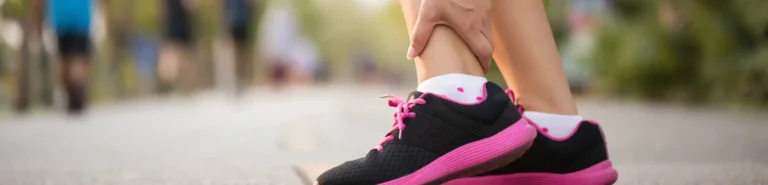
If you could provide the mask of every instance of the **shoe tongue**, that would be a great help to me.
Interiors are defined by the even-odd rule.
[[[410,93],[407,98],[406,101],[410,101],[411,100],[419,97],[423,95],[425,93],[417,91],[414,91]]]
[[[394,130],[388,134],[388,135],[392,136],[396,139],[400,140],[402,138],[399,138],[399,133],[402,132],[398,129]]]
[[[423,95],[425,93],[417,91],[412,91],[407,97],[406,101],[409,101],[417,98]],[[394,136],[395,138],[399,140],[401,138],[397,137],[399,136],[399,132],[402,132],[398,129],[396,129],[387,134],[388,135]]]

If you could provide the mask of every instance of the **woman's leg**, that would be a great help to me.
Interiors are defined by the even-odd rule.
[[[437,26],[434,30],[424,50],[421,55],[415,58],[415,63],[417,75],[417,79],[419,83],[417,90],[423,92],[428,92],[443,95],[458,102],[469,103],[476,102],[478,97],[483,95],[483,86],[487,81],[484,76],[482,69],[477,59],[468,46],[458,35],[452,28],[445,26]],[[401,0],[402,9],[405,17],[406,23],[409,33],[413,31],[418,16],[421,0]],[[463,90],[458,91],[459,87]]]
[[[536,131],[522,117],[501,88],[485,79],[480,64],[469,48],[451,28],[441,26],[435,28],[424,50],[415,62],[419,84],[414,98],[404,101],[390,96],[389,105],[397,107],[394,126],[379,145],[361,160],[349,161],[327,171],[318,177],[316,184],[323,185],[358,184],[440,184],[446,181],[491,170],[503,164],[507,164],[522,155],[536,136]],[[401,0],[402,6],[408,29],[412,30],[417,18],[421,0]]]
[[[454,30],[446,26],[437,26],[434,31],[423,53],[415,59],[418,80],[420,83],[426,80],[440,75],[456,73],[465,74],[476,76],[484,76],[484,75],[477,59],[463,40],[458,36]],[[421,2],[420,0],[401,0],[402,7],[409,33],[412,32],[417,19]]]
[[[555,114],[574,115],[578,114],[576,106],[572,98],[567,80],[550,26],[548,21],[542,0],[522,1],[494,0],[492,12],[493,36],[496,50],[494,56],[508,86],[514,90],[519,99],[519,103],[525,106],[526,110],[551,113]]]
[[[577,113],[575,104],[572,99],[566,79],[548,23],[542,0],[517,1],[513,0],[494,0],[492,9],[493,33],[496,50],[494,56],[505,77],[510,86],[517,91],[521,98],[519,103],[525,107],[523,115],[537,127],[539,133],[532,146],[523,157],[498,170],[474,177],[459,179],[446,183],[446,185],[510,184],[567,184],[598,185],[613,184],[618,178],[617,172],[612,166],[607,153],[606,144],[600,126],[591,121],[584,121]]]

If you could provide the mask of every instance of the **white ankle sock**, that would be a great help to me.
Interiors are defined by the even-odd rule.
[[[417,90],[421,92],[427,92],[444,96],[460,103],[474,103],[483,98],[484,92],[484,85],[487,81],[487,79],[483,77],[461,74],[445,74],[447,75],[442,75],[428,79],[418,85]]]
[[[546,131],[547,135],[557,138],[564,138],[570,136],[570,135],[583,119],[583,117],[578,115],[565,115],[546,113],[530,111],[526,111],[522,114],[532,121],[540,128]]]

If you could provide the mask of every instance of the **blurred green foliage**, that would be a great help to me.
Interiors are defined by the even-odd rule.
[[[159,35],[160,31],[160,23],[162,19],[158,17],[160,17],[159,8],[157,0],[132,0],[136,8],[133,8],[133,12],[128,15],[135,15],[136,23],[135,28],[138,33],[154,35]]]
[[[569,9],[569,2],[560,0],[545,0],[545,7],[547,10],[547,16],[553,33],[556,41],[559,43],[568,39],[569,34],[570,30],[568,22],[568,14],[570,13]]]
[[[662,100],[682,100],[688,102],[732,103],[763,105],[768,105],[768,11],[764,11],[768,5],[768,1],[760,0],[739,0],[729,1],[709,0],[703,1],[617,0],[612,15],[603,17],[597,32],[597,42],[590,64],[597,80],[598,88],[601,92],[620,94],[628,94],[638,98],[648,98]]]
[[[392,71],[403,74],[411,74],[413,64],[404,57],[408,46],[408,37],[403,16],[399,4],[394,1],[386,4],[382,7],[374,8],[367,7],[356,1],[326,1],[320,2],[312,0],[297,0],[294,4],[301,20],[303,32],[317,44],[332,75],[343,78],[351,76],[353,69],[353,62],[355,54],[368,51],[372,52],[374,58],[381,69]],[[405,70],[401,69],[411,69],[411,71]]]
[[[6,0],[6,1],[0,10],[1,13],[2,11],[2,15],[4,18],[17,19],[21,18],[25,15],[26,11],[25,6],[26,8],[27,0]]]

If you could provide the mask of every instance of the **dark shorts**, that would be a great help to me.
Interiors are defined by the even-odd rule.
[[[247,44],[247,43],[251,37],[250,36],[250,31],[251,31],[248,26],[238,25],[230,27],[230,33],[232,37],[232,38],[236,44],[241,45]]]
[[[57,36],[58,38],[58,48],[60,55],[64,58],[72,57],[77,56],[89,56],[91,52],[91,41],[89,35],[85,34],[75,34],[61,33]]]
[[[165,37],[169,40],[181,44],[191,44],[193,35],[191,23],[192,18],[190,12],[183,7],[182,0],[166,0],[166,4],[165,9],[166,13],[165,28]]]
[[[253,13],[254,7],[245,1],[248,0],[224,0],[224,16],[227,22],[229,29],[230,34],[235,42],[239,44],[246,42],[250,39],[251,31],[251,26],[253,18]]]

